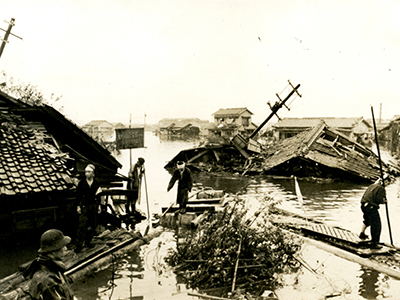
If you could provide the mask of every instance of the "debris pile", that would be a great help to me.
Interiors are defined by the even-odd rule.
[[[171,249],[165,259],[168,264],[173,267],[179,278],[190,288],[224,297],[231,292],[233,297],[247,293],[259,296],[266,290],[272,290],[278,287],[281,282],[279,274],[294,272],[301,266],[293,256],[300,250],[301,245],[299,240],[288,236],[278,228],[271,225],[268,215],[268,210],[272,203],[271,199],[267,196],[261,208],[248,218],[250,214],[243,200],[237,197],[226,205],[223,210],[211,214],[193,231],[188,232],[184,238],[177,237],[177,249]]]

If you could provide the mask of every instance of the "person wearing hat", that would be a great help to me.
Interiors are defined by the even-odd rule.
[[[62,260],[67,250],[66,245],[70,243],[71,239],[70,237],[64,235],[60,230],[54,229],[50,229],[42,234],[40,241],[40,248],[38,251],[39,254],[37,258],[30,263],[23,273],[24,277],[31,280],[28,287],[28,293],[32,299],[39,300],[47,299],[45,300],[61,299],[70,300],[74,299],[74,295],[68,279],[64,274],[65,270],[65,266]]]
[[[193,180],[191,172],[185,165],[184,161],[177,161],[177,167],[172,176],[170,180],[167,189],[167,193],[171,190],[174,185],[176,181],[178,181],[177,202],[179,205],[180,213],[182,214],[186,213],[186,208],[189,197],[188,196],[192,188],[193,184]]]
[[[136,210],[135,206],[137,201],[140,201],[139,197],[139,193],[141,186],[141,182],[143,175],[145,171],[144,167],[145,159],[141,157],[139,157],[137,162],[136,163],[130,170],[128,174],[128,176],[130,180],[128,183],[128,187],[132,192],[132,194],[127,196],[127,202],[125,206],[126,213],[129,214],[135,214]]]
[[[92,247],[91,241],[95,233],[97,225],[97,214],[99,213],[100,201],[98,194],[102,191],[99,182],[94,177],[95,168],[93,164],[88,164],[85,169],[85,178],[79,181],[76,191],[77,211],[79,218],[78,231],[77,233],[75,247],[76,245],[75,252],[80,252],[84,244],[89,247]]]
[[[386,191],[384,185],[385,181],[389,181],[389,177],[386,173],[382,178],[378,179],[374,184],[370,185],[364,193],[361,200],[361,209],[363,213],[363,222],[359,238],[363,240],[369,239],[368,238],[364,231],[370,226],[371,238],[371,248],[378,249],[382,247],[379,244],[382,225],[379,213],[379,205],[387,203],[386,195]]]

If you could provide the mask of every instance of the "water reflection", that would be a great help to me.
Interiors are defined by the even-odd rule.
[[[378,272],[373,270],[371,270],[365,267],[361,267],[360,284],[358,292],[359,292],[359,295],[366,299],[370,299],[387,298],[387,295],[385,295],[385,291],[388,287],[388,282],[389,278]]]

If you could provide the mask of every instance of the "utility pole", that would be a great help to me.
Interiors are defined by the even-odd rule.
[[[11,33],[11,30],[14,25],[15,27],[15,20],[13,17],[10,22],[4,21],[9,24],[8,28],[9,29],[5,30],[1,28],[0,29],[6,32],[3,39],[2,38],[2,43],[0,47],[0,58],[4,50],[6,43],[8,43],[8,38],[10,34],[22,40],[22,38],[18,36]]]

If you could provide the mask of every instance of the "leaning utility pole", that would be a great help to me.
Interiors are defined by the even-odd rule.
[[[8,38],[10,34],[16,37],[21,39],[22,41],[22,38],[18,36],[11,33],[11,30],[14,25],[15,27],[15,20],[13,17],[10,22],[4,21],[9,24],[8,28],[9,29],[5,30],[1,28],[0,29],[6,32],[3,39],[2,38],[2,43],[0,47],[0,58],[4,50],[6,43],[8,43]]]

